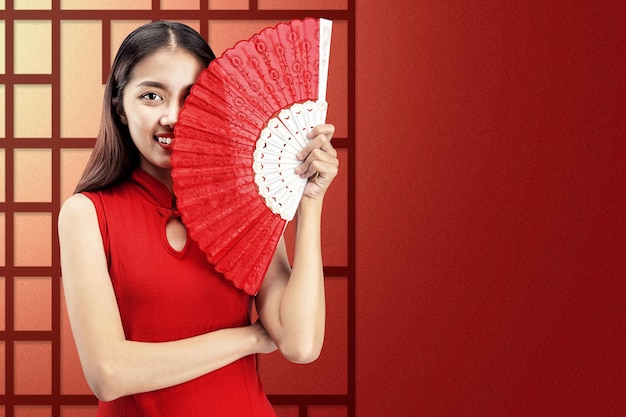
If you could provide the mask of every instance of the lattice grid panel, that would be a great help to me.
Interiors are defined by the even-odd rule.
[[[334,143],[341,161],[341,173],[327,199],[323,224],[324,254],[328,293],[328,333],[324,351],[316,363],[304,367],[288,364],[276,355],[260,358],[259,368],[270,399],[281,417],[293,416],[330,417],[355,415],[355,279],[354,173],[355,73],[354,0],[0,0],[0,305],[0,416],[93,416],[97,402],[83,378],[67,320],[62,293],[56,223],[60,205],[70,195],[94,144],[98,124],[102,91],[115,50],[127,33],[143,22],[162,19],[182,21],[197,29],[209,42],[217,54],[266,26],[295,18],[319,16],[335,21],[328,100],[331,105],[328,119],[338,126]]]

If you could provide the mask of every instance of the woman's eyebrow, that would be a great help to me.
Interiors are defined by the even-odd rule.
[[[152,81],[146,80],[147,81],[143,81],[138,84],[137,83],[137,87],[141,87],[145,86],[148,87],[152,87],[162,89],[166,88],[165,87],[162,83],[156,81]]]
[[[166,88],[164,84],[157,81],[153,81],[147,80],[139,83],[136,87],[151,87],[165,90]],[[186,86],[182,90],[189,92],[193,86],[195,84],[193,83]]]

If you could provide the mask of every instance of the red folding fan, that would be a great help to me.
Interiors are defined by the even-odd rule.
[[[178,208],[191,237],[198,243],[216,269],[237,286],[253,296],[258,290],[286,225],[293,217],[307,182],[293,172],[301,162],[294,157],[308,142],[306,135],[314,126],[325,121],[327,105],[325,101],[332,22],[324,19],[306,18],[265,29],[248,40],[239,42],[210,64],[200,75],[184,105],[175,128],[175,139],[172,145],[172,173]]]

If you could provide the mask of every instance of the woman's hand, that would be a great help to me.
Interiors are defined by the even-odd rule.
[[[337,174],[339,164],[336,151],[331,144],[331,140],[335,130],[334,126],[330,124],[323,124],[315,127],[308,135],[310,142],[298,155],[298,158],[304,162],[294,171],[302,177],[310,179],[304,191],[303,197],[318,198],[322,199],[330,184]]]
[[[277,348],[276,344],[273,341],[262,324],[260,319],[250,326],[250,327],[257,340],[257,353],[262,354],[268,354],[274,352]]]

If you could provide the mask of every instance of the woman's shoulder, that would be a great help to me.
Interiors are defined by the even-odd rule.
[[[105,200],[112,198],[119,194],[119,190],[124,188],[124,182],[115,185],[114,186],[94,191],[86,191],[78,192],[69,197],[62,205],[61,209],[61,213],[67,212],[71,215],[84,215],[86,214],[100,212]]]
[[[83,211],[89,208],[93,208],[94,205],[91,198],[85,193],[76,193],[66,199],[62,206],[62,210],[68,210],[75,211],[73,210]]]
[[[82,193],[76,193],[69,197],[63,204],[59,213],[59,222],[62,222],[66,220],[73,221],[78,218],[84,218],[95,214],[95,207],[91,198]]]

